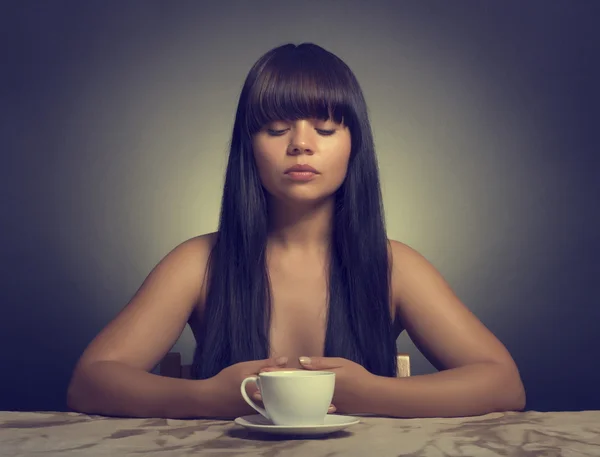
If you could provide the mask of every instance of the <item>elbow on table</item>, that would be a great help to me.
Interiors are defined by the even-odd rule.
[[[83,374],[77,369],[72,376],[67,389],[66,396],[66,405],[68,410],[70,411],[82,413],[90,413],[91,409],[88,401],[89,395],[86,395],[85,380]]]
[[[522,411],[525,409],[526,405],[526,392],[524,388],[523,384],[519,378],[519,386],[516,390],[516,393],[514,401],[514,411]]]
[[[523,383],[516,367],[512,367],[509,369],[504,369],[505,376],[501,376],[502,381],[500,385],[502,386],[501,390],[502,394],[498,398],[499,400],[497,410],[500,411],[523,411],[526,406],[526,392]]]
[[[521,387],[516,387],[507,392],[499,408],[497,408],[501,411],[511,411],[520,412],[524,410],[526,406],[526,394],[524,389],[521,385]]]
[[[76,384],[72,378],[67,389],[66,398],[66,406],[69,411],[81,412],[86,408],[82,408],[81,395],[78,395],[77,388]]]

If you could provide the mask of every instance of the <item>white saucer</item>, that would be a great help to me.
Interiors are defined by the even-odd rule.
[[[359,419],[351,416],[347,416],[332,414],[328,414],[325,419],[324,424],[320,425],[309,425],[291,426],[275,425],[260,414],[246,416],[235,418],[235,423],[251,430],[256,431],[274,434],[317,435],[327,434],[342,430],[348,427],[360,423]]]

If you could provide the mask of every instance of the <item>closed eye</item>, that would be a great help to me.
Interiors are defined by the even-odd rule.
[[[269,129],[267,131],[269,135],[274,136],[282,136],[288,129],[279,130]],[[336,130],[315,129],[320,135],[325,136],[329,136],[334,134]]]
[[[279,136],[283,135],[286,131],[287,129],[282,130],[278,130],[268,129],[267,131],[269,135],[274,136]]]
[[[329,136],[334,134],[335,132],[335,130],[330,130],[316,129],[318,133],[324,136]]]

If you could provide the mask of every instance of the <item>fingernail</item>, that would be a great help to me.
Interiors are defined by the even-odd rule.
[[[279,365],[283,365],[283,364],[287,363],[288,359],[287,357],[283,356],[278,358],[277,358],[275,362]]]
[[[303,357],[299,357],[299,360],[302,365],[309,365],[311,364],[311,360],[310,357],[301,356]]]

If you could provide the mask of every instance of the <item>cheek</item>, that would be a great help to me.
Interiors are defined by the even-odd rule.
[[[265,188],[269,189],[273,180],[274,175],[277,169],[277,165],[271,156],[263,151],[258,150],[254,153],[254,157],[259,176],[262,183]]]
[[[338,150],[336,154],[332,154],[330,162],[329,167],[332,177],[335,176],[336,181],[342,182],[347,172],[350,156],[350,145],[343,144]]]

